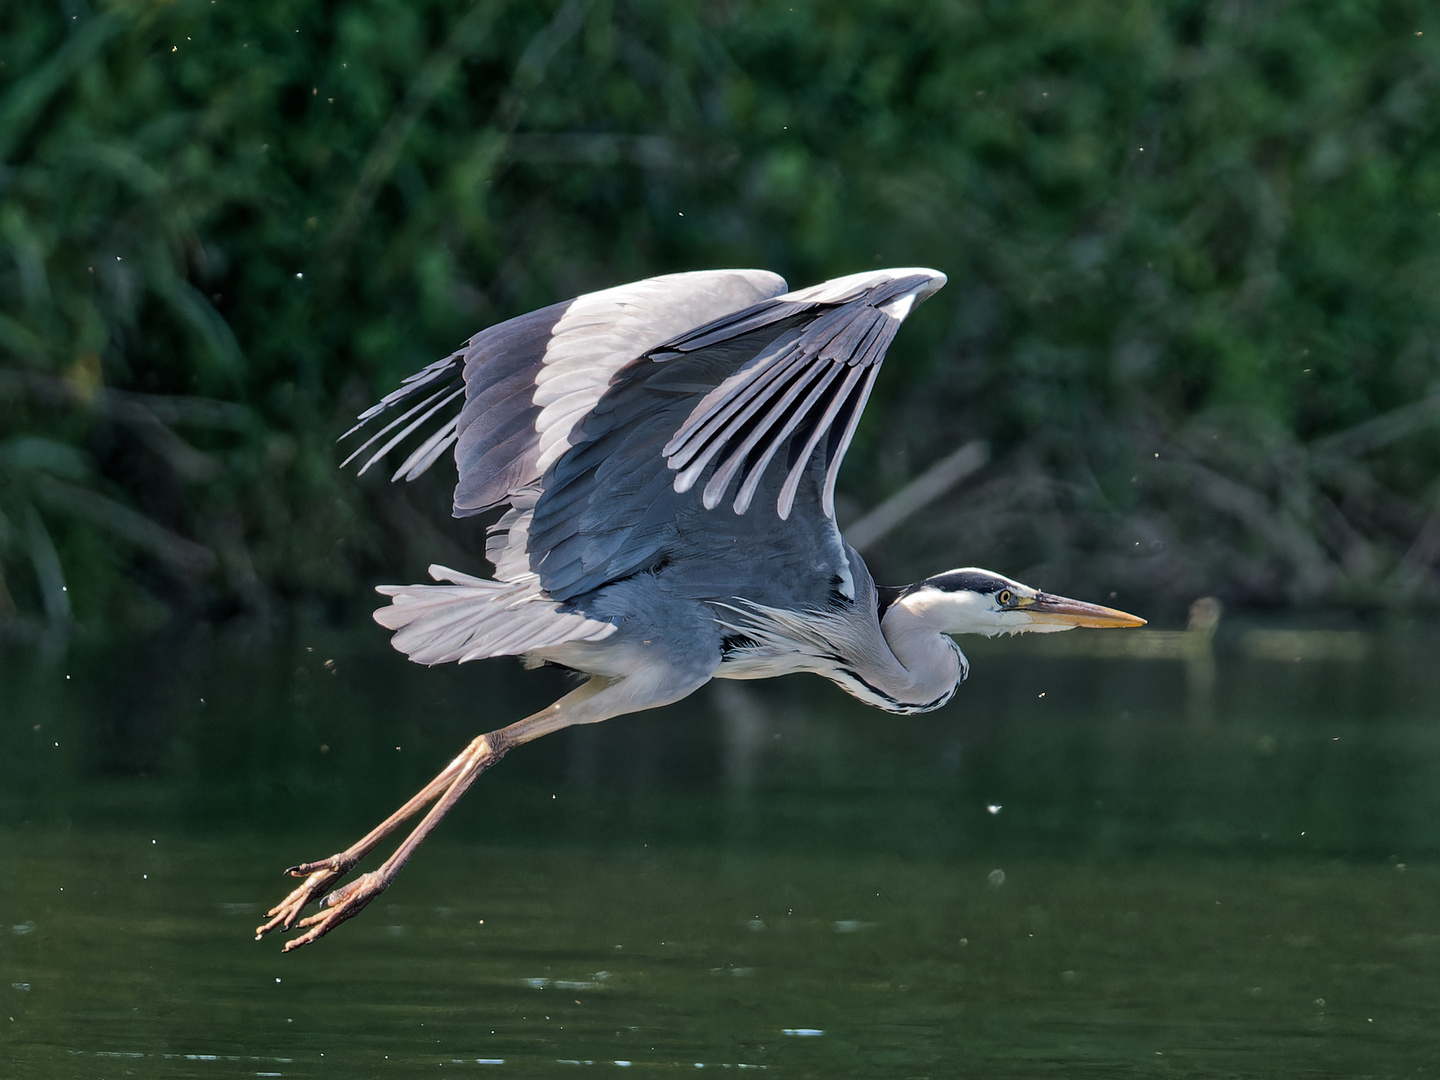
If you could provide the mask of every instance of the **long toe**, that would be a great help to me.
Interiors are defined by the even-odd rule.
[[[360,913],[367,904],[387,888],[390,878],[380,871],[366,873],[331,893],[321,901],[322,910],[301,920],[297,925],[308,931],[285,944],[283,951],[288,952],[318,940],[341,923]]]
[[[305,881],[289,893],[286,898],[266,913],[270,920],[256,928],[256,941],[277,930],[289,930],[295,923],[304,908],[321,895],[345,872],[337,855],[330,859],[289,868],[286,873],[295,876],[307,875]]]

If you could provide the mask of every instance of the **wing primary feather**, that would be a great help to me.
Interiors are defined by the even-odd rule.
[[[849,361],[853,364],[878,366],[885,351],[894,337],[898,323],[889,316],[877,312],[877,317],[871,321],[860,338]]]
[[[404,423],[418,411],[423,409],[446,391],[447,387],[442,387],[430,397],[411,405],[373,433],[362,443],[354,449],[342,463],[342,467],[346,466],[374,443],[397,426]],[[336,441],[342,441],[365,426],[366,420],[360,421]],[[372,418],[377,415],[373,407],[363,416]],[[399,400],[405,395],[399,395],[395,400]],[[367,462],[366,469],[372,462]]]
[[[783,439],[784,435],[774,436],[773,429],[797,398],[830,366],[804,365],[797,376],[777,399],[761,398],[759,405],[771,400],[771,407],[739,445],[731,449],[704,489],[703,504],[710,510],[719,503],[733,476],[744,464],[754,447],[769,435],[771,441],[758,467],[762,470],[777,449],[777,439]],[[737,497],[736,513],[744,512]],[[726,442],[727,448],[733,443],[733,439]],[[744,504],[747,508],[749,500],[744,499]]]
[[[438,411],[443,408],[451,401],[464,394],[464,387],[461,386],[447,392],[443,390],[405,413],[397,422],[413,416],[422,409],[426,409],[401,431],[395,435],[380,449],[369,458],[359,471],[361,475],[420,427]],[[388,431],[395,424],[393,423],[384,430]]]
[[[411,453],[391,477],[392,482],[403,478],[407,481],[412,481],[429,469],[444,451],[454,444],[457,434],[457,428],[459,419],[458,415],[453,417]]]
[[[881,315],[867,304],[861,304],[840,309],[829,321],[817,324],[807,336],[811,341],[811,350],[823,360],[853,365],[858,361],[856,343]]]
[[[835,519],[834,491],[839,469],[857,427],[866,402],[879,372],[879,365],[870,365],[864,382],[850,397],[850,414],[838,442],[829,454],[822,494],[822,508],[827,518]]]
[[[436,412],[455,398],[464,394],[464,385],[443,387],[432,395],[409,408],[379,430],[353,451],[341,465],[347,465],[376,442],[399,425],[416,418],[397,435],[392,438],[379,450],[373,453],[359,470],[361,475],[413,432]]]
[[[810,390],[804,401],[794,409],[783,427],[771,440],[764,453],[749,471],[737,494],[733,507],[735,513],[744,514],[749,508],[764,472],[775,455],[804,419],[809,415],[822,394],[840,375],[841,369],[833,365],[825,365],[820,371],[820,378]]]
[[[705,449],[718,428],[729,426],[731,418],[751,404],[754,398],[777,378],[783,378],[786,371],[805,361],[805,353],[791,345],[783,352],[772,354],[730,377],[710,394],[719,396],[707,406],[703,401],[662,451],[673,468],[683,468]]]
[[[850,316],[848,312],[837,310],[824,313],[808,325],[796,328],[798,336],[791,337],[781,334],[771,345],[784,341],[783,345],[743,366],[708,394],[694,410],[662,451],[673,468],[682,467],[687,459],[681,449],[686,444],[693,445],[695,439],[708,436],[719,424],[725,423],[737,408],[768,385],[767,368],[810,362],[816,357],[818,346],[822,347],[835,337],[837,331]],[[696,345],[687,344],[686,351],[697,351],[705,346],[719,344],[708,333]]]
[[[828,429],[839,409],[855,385],[865,374],[864,368],[854,367],[848,369],[843,383],[831,397],[830,401],[786,478],[777,502],[777,514],[783,521],[788,519],[800,481],[818,442]]]
[[[731,402],[726,403],[730,416],[707,418],[705,429],[698,430],[686,450],[691,457],[688,466],[677,475],[675,491],[682,492],[688,490],[714,457],[732,443],[757,412],[766,406],[772,394],[797,373],[802,377],[806,367],[803,356],[797,352],[774,365],[769,372],[751,370],[750,379],[732,401],[744,405],[737,410],[729,408]]]
[[[765,472],[783,444],[791,438],[805,443],[798,455],[791,446],[791,466],[776,505],[782,519],[788,517],[801,480],[822,439],[830,435],[825,461],[827,481],[821,500],[826,515],[833,518],[833,486],[839,460],[853,437],[855,423],[874,382],[874,373],[901,320],[869,303],[850,296],[829,304],[782,347],[770,356],[758,358],[734,373],[702,399],[661,451],[675,474],[674,491],[687,492],[710,466],[720,458],[702,493],[702,505],[713,510],[742,468],[745,474],[732,506],[737,514],[747,512]],[[672,346],[685,352],[717,343],[717,326]],[[823,380],[809,373],[818,367],[833,372]],[[810,393],[803,404],[795,408],[796,400],[809,388]],[[816,410],[826,391],[830,392],[822,411]],[[835,377],[843,370],[846,377],[835,387]],[[843,413],[842,431],[833,427]],[[734,321],[746,326],[746,317]]]
[[[407,398],[422,392],[425,385],[437,381],[443,376],[457,376],[463,364],[463,358],[471,342],[467,342],[459,351],[404,378],[399,387],[359,414],[356,424],[341,436],[341,441],[357,432],[369,421]]]

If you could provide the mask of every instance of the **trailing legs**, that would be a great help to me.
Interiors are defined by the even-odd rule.
[[[478,777],[512,748],[573,724],[595,722],[628,710],[607,711],[602,700],[615,685],[600,677],[594,677],[547,708],[513,724],[477,737],[436,777],[384,821],[351,846],[327,858],[290,867],[285,873],[306,879],[268,913],[269,921],[256,928],[256,940],[276,930],[288,930],[297,925],[307,932],[285,943],[287,952],[313,942],[356,914],[386,889],[428,835]],[[323,896],[332,884],[350,871],[389,834],[432,802],[433,806],[382,866]],[[301,911],[319,897],[322,910],[300,920]]]

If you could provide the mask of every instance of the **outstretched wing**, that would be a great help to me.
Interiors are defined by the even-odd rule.
[[[697,506],[724,515],[761,514],[787,520],[800,499],[813,496],[832,533],[834,481],[889,343],[913,304],[941,287],[945,276],[929,269],[866,272],[768,299],[684,333],[620,369],[545,476],[524,525],[524,549],[548,596],[571,601],[600,586],[666,562],[670,551],[694,554],[693,538],[681,539],[680,524]],[[738,530],[713,517],[699,526],[716,534],[761,536],[763,528]],[[733,487],[729,510],[719,509]]]
[[[408,440],[419,439],[392,478],[414,479],[453,445],[459,473],[453,512],[462,517],[507,504],[486,548],[502,582],[530,582],[552,600],[563,603],[693,548],[694,536],[679,545],[682,519],[708,534],[770,535],[757,514],[776,524],[813,497],[827,545],[841,548],[833,523],[834,480],[889,343],[913,305],[943,286],[945,276],[929,269],[870,271],[784,294],[784,280],[764,271],[738,270],[669,275],[591,294],[510,320],[480,333],[453,355],[424,369],[362,416],[355,429],[369,435],[349,460],[365,456],[362,471]]]
[[[546,469],[580,439],[576,430],[606,391],[615,373],[653,348],[688,330],[786,291],[780,276],[759,270],[719,270],[666,275],[588,294],[498,324],[469,339],[458,351],[410,376],[400,387],[364,413],[344,438],[363,432],[366,436],[344,463],[363,457],[362,474],[399,446],[420,437],[391,478],[414,480],[453,446],[459,474],[454,501],[455,516],[469,516],[511,502],[539,483]]]

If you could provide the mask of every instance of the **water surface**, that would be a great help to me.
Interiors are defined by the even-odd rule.
[[[1413,628],[1305,659],[1221,640],[1216,664],[1056,656],[1022,639],[973,647],[974,675],[949,708],[906,719],[868,711],[816,679],[718,686],[667,710],[550,737],[515,752],[479,782],[385,896],[326,940],[290,956],[250,932],[288,887],[280,868],[339,849],[388,813],[473,736],[547,704],[565,682],[501,662],[429,671],[408,665],[368,632],[349,639],[318,632],[264,645],[226,638],[49,655],[15,651],[0,656],[0,1053],[6,1077],[532,1075],[741,1068],[794,1077],[1105,1076],[1329,1077],[1429,1075],[1440,1064],[1440,638]]]

